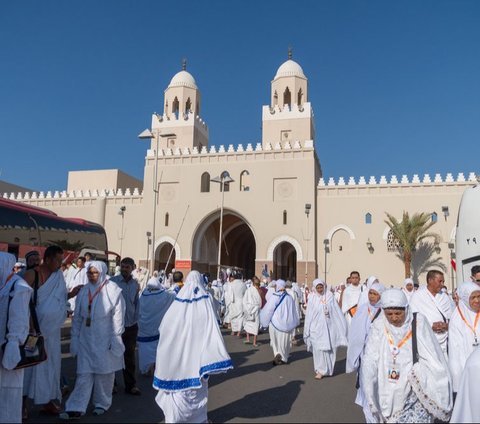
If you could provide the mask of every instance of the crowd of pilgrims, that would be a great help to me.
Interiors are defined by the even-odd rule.
[[[182,272],[156,273],[149,278],[145,270],[136,270],[132,258],[124,258],[113,276],[108,276],[106,263],[82,256],[71,266],[64,265],[62,248],[52,246],[46,249],[42,261],[37,251],[26,255],[26,269],[17,264],[13,255],[0,251],[0,422],[20,422],[28,417],[28,402],[43,406],[43,410],[64,420],[77,419],[85,414],[91,401],[95,416],[103,415],[112,405],[112,395],[117,389],[114,373],[123,370],[125,392],[134,396],[142,394],[136,384],[136,348],[140,373],[153,376],[153,387],[158,391],[155,400],[164,413],[166,422],[207,422],[208,376],[226,372],[234,367],[226,348],[221,327],[258,350],[257,335],[262,331],[269,332],[273,366],[286,366],[292,346],[299,342],[300,327],[303,322],[303,342],[313,357],[313,378],[320,380],[333,375],[338,347],[347,347],[346,372],[357,374],[355,403],[363,408],[366,422],[480,422],[480,409],[475,403],[476,392],[473,385],[480,377],[480,354],[477,328],[480,315],[480,267],[472,267],[472,281],[463,282],[452,295],[445,290],[443,272],[433,270],[428,272],[425,285],[417,287],[411,279],[405,279],[403,288],[386,288],[374,275],[362,283],[358,272],[353,271],[345,283],[332,288],[319,278],[307,285],[267,278],[244,281],[239,270],[227,270],[223,279],[211,281],[207,276],[191,270],[184,280]],[[18,369],[20,349],[30,330],[30,304],[32,298],[49,359],[33,367]],[[72,315],[70,352],[77,362],[75,384],[61,411],[61,330],[67,315]]]

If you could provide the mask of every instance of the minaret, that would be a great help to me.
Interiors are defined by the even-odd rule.
[[[185,58],[182,62],[182,70],[173,77],[164,93],[164,110],[163,115],[153,114],[152,119],[152,131],[160,130],[160,134],[173,134],[169,137],[162,137],[160,141],[160,148],[163,149],[189,148],[191,150],[196,146],[200,152],[203,147],[208,147],[208,128],[206,124],[200,117],[200,113],[201,99],[200,92],[193,77],[186,69],[187,65]],[[152,140],[152,150],[154,147],[155,140]]]
[[[288,60],[279,67],[275,76],[271,84],[271,102],[269,106],[263,106],[262,121],[262,139],[263,145],[289,142],[310,140],[314,140],[315,134],[313,115],[310,103],[308,101],[308,81],[300,65],[292,60],[292,49],[289,47],[288,56]]]

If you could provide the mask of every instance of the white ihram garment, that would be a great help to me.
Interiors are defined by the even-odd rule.
[[[73,356],[77,356],[77,382],[73,391],[66,403],[66,411],[72,411],[85,412],[93,388],[93,396],[92,400],[95,406],[107,409],[111,403],[111,393],[113,386],[114,373],[124,367],[124,361],[123,354],[125,350],[122,339],[124,328],[125,305],[121,290],[116,283],[109,281],[106,275],[107,271],[106,266],[103,262],[92,261],[89,266],[95,268],[100,272],[97,284],[89,283],[80,290],[72,325],[70,352]],[[103,284],[103,287],[93,299],[91,310],[91,325],[87,327],[88,307],[88,293],[94,294]]]
[[[159,328],[163,318],[168,309],[174,300],[175,294],[162,288],[155,290],[150,290],[148,284],[147,287],[142,293],[139,299],[139,310],[138,333],[137,339],[138,345],[139,368],[142,373],[147,373],[151,366],[155,364],[157,348],[159,337]]]
[[[342,312],[346,319],[347,327],[349,327],[352,319],[352,315],[349,311],[354,307],[358,305],[361,293],[362,293],[362,286],[360,285],[356,286],[350,285],[345,288],[342,297]]]
[[[313,283],[313,290],[309,297],[304,326],[304,340],[308,351],[313,353],[315,372],[324,375],[333,375],[334,368],[336,357],[336,352],[338,347],[347,345],[347,328],[345,319],[332,293],[327,290],[326,284],[322,281],[317,279]],[[321,284],[324,288],[324,294],[321,295],[314,289]]]
[[[75,269],[75,272],[72,277],[67,283],[67,290],[70,292],[74,288],[81,285],[85,285],[89,282],[86,273],[86,267],[84,267],[80,269]],[[70,308],[72,312],[75,310],[75,307],[77,296],[69,299]]]
[[[47,360],[33,367],[27,368],[24,375],[24,395],[34,400],[34,404],[44,404],[56,399],[60,400],[62,396],[60,387],[61,369],[61,328],[65,321],[67,313],[67,290],[62,271],[59,270],[51,274],[45,283],[38,288],[37,295],[37,301],[36,312],[38,319],[40,329],[45,341],[45,349],[47,353]]]
[[[270,344],[273,350],[274,357],[280,354],[283,362],[288,362],[291,346],[291,332],[300,324],[300,319],[295,304],[294,299],[284,291],[280,291],[272,294],[264,307],[260,313],[260,322],[262,328],[269,327],[270,340]]]
[[[207,418],[208,388],[208,375],[225,372],[233,367],[232,362],[227,352],[223,339],[209,295],[204,288],[202,277],[198,271],[191,271],[187,277],[184,286],[180,291],[165,315],[160,326],[160,338],[158,346],[154,380],[153,387],[158,390],[156,401],[165,414],[165,423],[175,423],[206,422]]]
[[[244,330],[249,334],[258,335],[259,326],[260,324],[259,316],[262,304],[262,300],[260,295],[256,287],[252,286],[246,290],[243,300],[244,316]]]
[[[477,340],[475,340],[475,335],[471,329],[475,327],[474,326],[477,315],[470,307],[469,303],[470,295],[476,291],[480,291],[480,287],[476,284],[472,282],[465,282],[459,287],[458,292],[460,300],[452,315],[449,325],[448,342],[449,352],[448,359],[454,392],[457,392],[460,382],[465,364],[470,355],[477,347],[480,342],[480,331],[477,321],[477,326],[476,330]],[[470,327],[464,322],[464,318]]]
[[[242,281],[237,279],[227,284],[229,286],[227,294],[225,299],[227,306],[230,320],[232,328],[232,332],[238,332],[242,330],[243,320],[243,297],[245,293],[246,289],[246,285]]]
[[[450,423],[476,423],[480,422],[480,409],[478,403],[478,382],[480,379],[480,349],[477,347],[469,357],[466,362],[458,387],[457,396]]]
[[[0,347],[0,423],[22,423],[22,394],[24,370],[13,370],[20,360],[19,345],[24,343],[29,331],[29,303],[32,290],[25,281],[17,275],[13,275],[7,283],[7,279],[12,273],[12,269],[16,261],[14,256],[8,253],[0,252],[0,346],[7,342],[4,352]],[[7,325],[8,319],[8,335],[6,335]],[[10,299],[10,308],[8,305]]]
[[[419,312],[425,316],[432,327],[434,322],[447,322],[451,317],[454,305],[447,293],[439,293],[434,297],[430,292],[427,287],[424,286],[415,292],[410,301],[410,305],[412,312]],[[448,331],[441,333],[435,333],[435,335],[446,357],[447,357]]]
[[[417,337],[419,361],[413,365],[412,338],[407,336],[412,327],[413,317],[404,294],[398,289],[389,289],[382,296],[382,307],[406,307],[406,321],[400,328],[390,325],[382,313],[371,327],[362,361],[360,380],[370,411],[377,422],[419,422],[433,422],[433,418],[448,422],[452,404],[452,396],[450,378],[446,361],[429,323],[421,313],[417,314]],[[399,349],[394,366],[392,352],[387,335],[388,330],[396,346],[407,337],[406,341]],[[399,373],[398,379],[391,381],[389,375],[392,368]]]

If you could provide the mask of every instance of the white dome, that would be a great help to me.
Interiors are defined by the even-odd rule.
[[[290,59],[289,59],[281,65],[278,69],[274,79],[276,79],[280,77],[287,77],[296,76],[304,78],[307,78],[304,74],[303,70],[300,65],[296,62]]]
[[[176,87],[183,86],[195,89],[199,89],[198,88],[194,79],[192,75],[188,72],[184,70],[183,70],[179,72],[172,78],[172,79],[168,87]]]

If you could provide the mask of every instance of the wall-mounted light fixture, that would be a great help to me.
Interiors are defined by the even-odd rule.
[[[434,245],[434,249],[437,254],[439,254],[441,252],[441,248],[439,243],[437,242],[435,242]]]
[[[367,242],[366,241],[367,248],[372,255],[374,252],[374,248],[372,243],[369,238]]]
[[[442,211],[446,222],[448,215],[449,217],[449,207],[447,206],[442,206]]]

